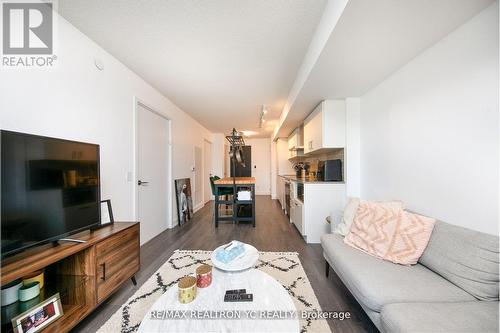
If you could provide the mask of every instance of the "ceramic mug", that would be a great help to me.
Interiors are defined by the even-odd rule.
[[[19,299],[22,303],[23,302],[30,300],[36,297],[40,294],[40,283],[38,282],[31,282],[31,283],[24,285],[20,288],[18,292],[19,294]]]
[[[23,285],[27,285],[33,282],[39,282],[40,288],[41,290],[44,286],[44,272],[43,270],[39,270],[32,273],[23,277]]]
[[[2,287],[1,292],[1,306],[4,306],[17,302],[19,298],[18,293],[19,289],[23,286],[22,280],[16,280]]]
[[[178,298],[180,303],[184,304],[189,303],[195,299],[196,297],[197,289],[197,285],[196,287],[197,280],[195,277],[191,276],[184,276],[186,277],[181,278],[178,283]]]
[[[209,286],[212,282],[212,266],[204,264],[203,264],[196,269],[197,281],[197,287],[200,288],[205,288]]]

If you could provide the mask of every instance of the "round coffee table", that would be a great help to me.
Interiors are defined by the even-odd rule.
[[[213,283],[207,288],[198,288],[196,300],[184,305],[178,302],[178,286],[173,286],[169,289],[158,299],[147,313],[137,332],[292,332],[299,332],[299,324],[294,303],[286,290],[274,278],[263,272],[254,268],[240,272],[224,272],[213,268]],[[247,293],[253,293],[253,302],[223,302],[226,290],[245,289]],[[239,318],[235,317],[238,312],[242,316]],[[175,314],[181,318],[171,318]],[[227,318],[220,318],[222,313]],[[211,318],[203,317],[210,314]]]

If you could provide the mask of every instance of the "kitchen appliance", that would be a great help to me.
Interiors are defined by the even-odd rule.
[[[304,201],[304,183],[302,183],[298,182],[297,184],[296,191],[297,191],[296,195],[296,199],[302,202]]]
[[[318,164],[317,179],[321,181],[343,181],[342,174],[342,161],[339,159],[332,159],[334,160],[319,161]]]
[[[290,220],[295,226],[301,235],[304,236],[305,232],[304,231],[304,226],[302,212],[303,214],[303,203],[296,199],[291,201],[291,209]]]
[[[291,197],[290,199],[291,189],[291,184],[289,180],[286,180],[285,183],[285,199],[286,213],[289,218],[290,216],[290,203]]]

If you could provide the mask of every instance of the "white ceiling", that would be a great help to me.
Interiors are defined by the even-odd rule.
[[[270,136],[275,126],[325,5],[325,0],[108,0],[61,0],[58,6],[59,11],[67,20],[159,90],[176,104],[213,132],[228,132],[232,128],[257,131],[258,136]],[[267,105],[269,110],[263,130],[258,130],[261,104]]]
[[[61,0],[58,5],[61,15],[160,91],[211,131],[228,133],[233,126],[240,130],[253,131],[256,137],[269,137],[277,125],[285,103],[289,102],[276,136],[287,136],[321,100],[326,99],[361,96],[397,70],[490,4],[494,0],[350,0],[322,50],[317,50],[319,57],[306,78],[302,77],[299,93],[289,94],[324,10],[342,5],[346,0],[328,0],[334,5],[325,7],[327,0],[68,0]],[[269,109],[263,129],[259,129],[259,113],[264,103]]]
[[[414,58],[493,2],[492,0],[350,0],[317,61],[289,111],[276,136],[281,137],[286,136],[299,125],[321,100],[329,99],[361,96]]]

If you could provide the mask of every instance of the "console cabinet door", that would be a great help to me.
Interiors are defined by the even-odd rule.
[[[101,302],[126,280],[132,277],[139,269],[140,262],[139,253],[139,226],[136,225],[121,232],[107,239],[96,244],[97,284],[97,303]]]

